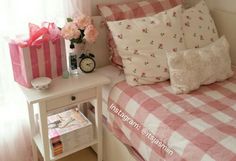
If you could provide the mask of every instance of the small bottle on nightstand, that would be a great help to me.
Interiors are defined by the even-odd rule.
[[[77,53],[73,52],[72,51],[69,55],[69,70],[70,74],[75,75],[79,74],[78,73],[77,66],[78,68],[78,59],[77,61],[78,57]]]

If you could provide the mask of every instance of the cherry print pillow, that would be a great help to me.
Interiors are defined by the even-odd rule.
[[[100,4],[97,6],[100,13],[100,15],[104,17],[106,21],[114,21],[127,19],[144,17],[149,16],[151,16],[160,12],[174,7],[178,5],[183,3],[183,0],[142,0],[144,1],[124,2],[116,4]],[[108,31],[108,45],[111,56],[110,58],[113,65],[117,67],[122,69],[123,67],[122,60],[118,52],[110,31]]]
[[[169,74],[168,70],[166,52],[176,52],[185,49],[183,34],[183,32],[181,29],[182,7],[180,4],[179,6],[152,16],[148,17],[126,20],[108,22],[108,26],[111,31],[119,53],[122,59],[123,65],[127,83],[133,86],[138,85],[147,84],[151,84],[169,79]]]
[[[184,36],[187,49],[188,48],[199,48],[207,45],[213,42],[219,38],[215,24],[211,16],[208,8],[204,0],[202,0],[197,4],[193,7],[184,11],[183,16],[183,26]]]

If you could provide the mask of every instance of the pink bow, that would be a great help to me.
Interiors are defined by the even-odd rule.
[[[60,38],[60,31],[54,23],[44,22],[43,22],[41,26],[43,27],[40,27],[37,25],[30,23],[29,24],[29,39],[25,41],[19,43],[21,47],[25,47],[34,45],[39,46],[44,42],[47,41],[51,40],[52,41],[56,40],[59,36]]]

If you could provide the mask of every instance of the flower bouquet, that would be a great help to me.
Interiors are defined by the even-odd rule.
[[[75,44],[86,43],[86,42],[91,43],[95,42],[96,39],[98,35],[98,32],[92,23],[91,17],[83,15],[81,16],[79,16],[72,19],[73,18],[67,18],[67,22],[63,28],[61,30],[61,36],[70,41],[70,48],[73,49],[75,48]]]
[[[95,42],[96,39],[98,35],[98,32],[95,27],[92,23],[91,17],[83,15],[82,15],[71,19],[73,18],[67,18],[67,22],[63,28],[61,30],[61,36],[65,39],[70,41],[70,49],[72,49],[72,52],[69,53],[69,65],[70,73],[73,74],[78,74],[78,69],[77,71],[78,63],[78,56],[79,52],[76,50],[80,49],[81,54],[85,54],[86,56],[86,42],[91,43]],[[77,45],[80,44],[82,45]]]

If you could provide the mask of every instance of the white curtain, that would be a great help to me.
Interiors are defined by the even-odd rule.
[[[67,17],[74,14],[76,12],[78,12],[78,6],[74,5],[76,1],[88,1],[86,0],[0,0],[0,141],[0,149],[4,151],[0,152],[0,160],[10,161],[14,160],[23,161],[28,161],[32,160],[32,156],[30,150],[31,146],[30,145],[29,130],[27,112],[27,108],[25,100],[23,95],[17,83],[14,81],[12,71],[10,56],[7,42],[9,37],[15,37],[15,35],[28,35],[28,22],[34,23],[40,25],[42,21],[47,21],[54,22],[61,27],[64,23]]]
[[[23,113],[26,108],[21,106],[25,106],[24,99],[20,90],[16,83],[14,82],[13,77],[11,64],[8,46],[7,42],[9,37],[14,37],[17,35],[28,35],[28,23],[31,22],[39,25],[43,21],[53,21],[57,23],[63,23],[67,13],[66,11],[67,9],[64,0],[4,0],[0,0],[0,18],[1,22],[0,29],[0,114],[0,118],[3,119],[9,118],[9,115],[25,116]]]
[[[40,25],[44,21],[54,22],[61,27],[64,23],[67,17],[72,15],[76,13],[80,13],[89,14],[90,11],[85,9],[89,5],[90,0],[0,0],[0,19],[1,23],[0,28],[0,115],[0,119],[5,116],[9,117],[2,112],[11,112],[18,107],[20,103],[23,103],[23,97],[20,91],[18,86],[13,79],[12,70],[7,40],[10,37],[14,37],[17,35],[28,35],[28,22],[34,23]],[[85,10],[79,12],[78,10],[82,8]],[[13,113],[18,113],[17,110]],[[83,5],[82,7],[78,5]]]

